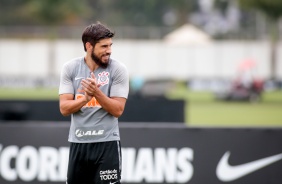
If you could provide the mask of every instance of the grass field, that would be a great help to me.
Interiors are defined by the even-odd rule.
[[[262,101],[258,103],[238,102],[220,102],[215,100],[213,94],[208,92],[197,92],[189,91],[186,87],[180,86],[168,93],[167,96],[170,99],[182,99],[186,100],[185,116],[185,120],[188,126],[219,126],[252,127],[270,127],[277,126],[282,127],[282,91],[265,92],[263,95]],[[30,99],[32,100],[43,99],[47,100],[52,99],[58,99],[58,89],[10,89],[0,88],[0,99]]]
[[[0,88],[0,100],[7,99],[11,99],[15,100],[20,99],[37,100],[40,99],[47,100],[51,100],[58,99],[58,89],[36,88],[35,89],[29,88]]]
[[[262,101],[257,103],[241,102],[230,102],[216,101],[212,93],[208,92],[195,92],[187,90],[187,88],[183,87],[176,90],[172,90],[167,96],[171,99],[185,99],[187,103],[186,104],[186,121],[187,125],[192,126],[224,126],[247,127],[274,127],[278,126],[282,128],[282,91],[265,92],[262,97]]]

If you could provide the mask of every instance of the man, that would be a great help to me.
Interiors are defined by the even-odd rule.
[[[112,41],[114,33],[99,22],[98,23],[89,25],[84,31],[82,35],[83,46],[86,53],[85,57],[81,57],[71,60],[64,65],[61,73],[59,90],[60,98],[60,112],[65,116],[71,115],[71,122],[68,141],[70,142],[69,164],[68,168],[67,179],[67,184],[85,184],[120,183],[121,175],[121,152],[120,137],[118,123],[118,117],[121,116],[124,110],[129,89],[129,77],[126,67],[122,64],[110,58],[111,53]]]

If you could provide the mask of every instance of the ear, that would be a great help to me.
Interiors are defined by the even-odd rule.
[[[86,50],[92,49],[93,46],[92,46],[90,42],[86,42],[85,47],[86,45]]]

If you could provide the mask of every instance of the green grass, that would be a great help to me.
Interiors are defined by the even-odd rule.
[[[218,102],[212,103],[191,103],[188,107],[188,124],[193,126],[282,126],[282,117],[281,112],[282,108],[282,104],[274,103],[259,103],[255,104],[239,103],[228,102],[224,103]]]
[[[18,100],[22,99],[33,100],[39,100],[37,99],[46,100],[53,100],[58,99],[58,89],[38,88],[0,88],[0,101],[1,99],[10,100]]]
[[[182,86],[183,87],[178,87],[167,94],[168,98],[173,99],[182,99],[186,100],[185,119],[187,126],[222,126],[245,127],[282,127],[282,91],[265,92],[262,97],[262,101],[257,103],[241,102],[230,102],[216,101],[212,93],[206,92],[195,92],[187,90],[187,88]]]

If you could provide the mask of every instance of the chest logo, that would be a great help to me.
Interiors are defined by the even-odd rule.
[[[109,72],[104,71],[98,74],[98,84],[101,84],[99,85],[103,86],[109,83],[109,74],[110,76]]]

